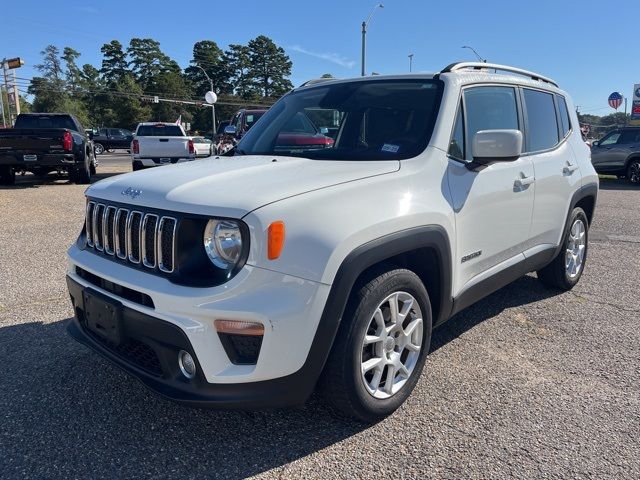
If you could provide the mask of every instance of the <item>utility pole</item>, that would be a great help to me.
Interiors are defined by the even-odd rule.
[[[367,27],[371,19],[377,8],[384,8],[384,5],[381,3],[377,3],[374,7],[367,19],[367,20],[362,22],[361,27],[362,28],[361,33],[362,37],[361,44],[361,76],[365,76],[365,68],[366,46],[366,39]]]
[[[2,61],[2,65],[5,87],[7,94],[7,108],[9,120],[9,124],[13,125],[15,119],[20,113],[20,101],[19,92],[17,88],[17,81],[15,71],[13,73],[13,82],[9,83],[9,70],[19,68],[24,65],[24,61],[20,57],[8,59],[4,58]],[[12,103],[14,105],[15,117],[13,113],[11,107]],[[3,110],[3,122],[7,123],[4,117],[4,108]]]
[[[7,126],[6,121],[4,109],[4,94],[2,88],[0,84],[0,109],[2,112],[2,125],[4,129]]]
[[[212,113],[212,140],[216,133],[216,126],[215,109],[215,105],[211,103]],[[210,84],[210,91],[214,93],[215,95],[213,82],[212,80],[209,76],[204,68],[199,65],[194,65],[203,71],[203,72]]]
[[[413,53],[412,53],[408,55],[409,61],[409,71],[411,74],[412,70],[412,63],[414,55]]]

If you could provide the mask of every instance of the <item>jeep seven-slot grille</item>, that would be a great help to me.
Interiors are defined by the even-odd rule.
[[[175,242],[177,220],[172,217],[112,206],[90,200],[87,204],[85,221],[87,246],[111,256],[152,269],[157,269],[165,273],[170,273],[174,272]]]

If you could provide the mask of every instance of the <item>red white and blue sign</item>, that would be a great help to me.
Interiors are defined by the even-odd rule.
[[[608,103],[611,108],[613,108],[617,110],[619,108],[623,101],[623,96],[618,92],[612,92],[608,98]]]

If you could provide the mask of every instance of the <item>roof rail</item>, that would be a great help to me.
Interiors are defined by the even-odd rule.
[[[305,82],[300,85],[299,88],[301,87],[313,85],[326,82],[327,81],[335,80],[337,79],[333,77],[329,78],[324,77],[326,78],[322,78],[312,79]]]
[[[545,82],[557,87],[559,86],[555,81],[549,78],[530,71],[514,67],[497,64],[481,62],[456,62],[445,67],[440,73],[446,73],[466,69],[472,69],[476,70],[491,69],[514,73],[528,77],[534,80]]]

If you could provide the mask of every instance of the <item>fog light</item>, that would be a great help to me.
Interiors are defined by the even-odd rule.
[[[182,373],[185,377],[190,379],[194,377],[196,372],[196,367],[195,362],[192,356],[188,352],[181,350],[178,355],[178,361],[179,367]]]

